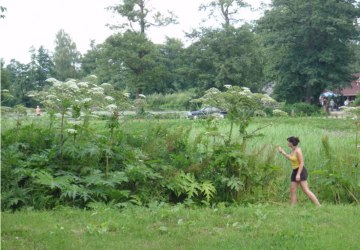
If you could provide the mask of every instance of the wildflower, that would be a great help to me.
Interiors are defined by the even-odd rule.
[[[224,87],[228,89],[232,87],[232,85],[228,84],[224,85]]]
[[[84,98],[82,101],[82,103],[86,103],[91,101],[93,99],[91,98]]]
[[[45,80],[47,82],[54,83],[58,83],[61,81],[56,80],[58,79],[53,78],[49,78]]]
[[[80,125],[83,123],[81,121],[75,120],[72,120],[68,121],[69,124],[74,125]]]
[[[273,111],[273,115],[276,116],[288,116],[288,114],[287,113],[283,111],[278,109],[274,109]]]
[[[79,87],[88,88],[88,83],[84,82],[79,82],[78,85]]]
[[[106,109],[108,109],[110,111],[116,110],[117,108],[118,107],[114,104],[111,104],[107,106]]]
[[[123,93],[124,96],[128,98],[130,97],[130,93]]]
[[[103,87],[112,87],[112,85],[108,83],[104,83],[99,86]]]
[[[70,134],[77,134],[77,130],[73,129],[67,129],[66,131]]]
[[[95,87],[91,88],[91,93],[95,95],[102,95],[104,91],[105,90],[101,87]]]
[[[110,101],[114,101],[114,98],[110,96],[105,96],[105,100]]]
[[[74,80],[69,80],[68,82],[64,83],[64,86],[69,88],[74,91],[78,91],[79,89],[79,88]]]
[[[57,97],[54,95],[50,95],[52,94],[46,96],[47,99],[53,99]]]

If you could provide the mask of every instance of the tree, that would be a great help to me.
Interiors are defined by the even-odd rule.
[[[11,95],[9,88],[10,90],[11,84],[8,70],[5,68],[4,67],[4,61],[1,57],[0,59],[0,67],[1,73],[0,71],[1,93],[1,105],[4,106],[12,106],[14,105],[13,100],[14,102],[15,98],[12,93]]]
[[[56,44],[53,60],[55,65],[56,78],[63,81],[69,78],[77,78],[78,74],[77,70],[80,59],[80,54],[76,48],[76,44],[72,41],[70,37],[64,30],[60,30],[56,35],[55,45]]]
[[[166,16],[149,8],[148,6],[149,1],[145,0],[122,0],[120,4],[113,6],[108,7],[107,9],[115,13],[119,14],[127,19],[127,23],[124,23],[120,25],[112,25],[111,28],[119,28],[124,29],[135,32],[139,32],[139,30],[141,34],[146,34],[146,29],[152,26],[166,26],[173,23],[173,24],[177,23],[177,17],[170,11],[168,11],[168,15]],[[138,30],[133,26],[138,25]]]
[[[164,87],[165,88],[158,92],[167,93],[186,89],[191,87],[191,83],[187,80],[186,76],[187,72],[186,66],[187,62],[184,45],[180,40],[172,38],[167,38],[165,44],[157,46],[160,54],[157,65],[162,65],[163,69],[162,80]]]
[[[95,45],[95,41],[93,39],[90,44],[90,50],[87,51],[85,55],[81,58],[81,75],[84,76],[95,74],[94,71],[96,70],[98,63],[98,62],[100,55],[100,47],[99,45]]]
[[[1,15],[0,13],[0,19],[3,18],[5,18],[5,15],[1,13],[7,12],[5,11],[7,10],[6,7],[2,6],[0,6],[0,11]]]
[[[49,54],[48,50],[47,50],[42,46],[41,45],[37,51],[33,47],[30,51],[31,53],[31,57],[30,68],[35,87],[36,89],[41,90],[46,84],[46,79],[47,79],[54,76],[55,75],[54,68],[54,64]]]
[[[8,74],[10,84],[9,87],[10,94],[16,98],[12,101],[12,105],[21,103],[28,107],[34,106],[35,103],[27,96],[27,92],[32,90],[35,88],[33,82],[33,78],[31,73],[30,64],[23,64],[13,59],[12,59],[8,65],[6,66],[6,70]]]
[[[360,16],[360,7],[355,5],[356,1],[352,0],[315,0],[311,1],[293,0],[273,0],[272,9],[265,12],[264,16],[258,21],[258,28],[264,39],[264,43],[268,49],[270,78],[276,81],[274,92],[277,98],[291,102],[305,101],[309,103],[316,100],[320,93],[326,88],[335,89],[350,83],[351,78],[351,64],[354,58],[350,45],[355,41],[359,41],[359,33],[356,27],[354,20]]]
[[[201,4],[199,8],[199,10],[205,11],[210,10],[209,17],[216,17],[216,12],[219,11],[223,20],[222,24],[224,28],[229,27],[231,26],[231,22],[235,23],[239,21],[238,17],[236,15],[240,9],[241,8],[249,6],[250,5],[241,0],[214,0],[207,4]]]
[[[199,40],[190,46],[187,50],[187,56],[189,61],[188,70],[189,81],[193,82],[194,85],[199,87],[204,90],[214,87],[222,89],[226,84],[249,87],[253,90],[260,90],[263,73],[263,69],[262,56],[259,49],[260,45],[257,40],[255,35],[251,30],[249,25],[244,25],[239,28],[230,27],[220,30],[204,30],[200,33]]]

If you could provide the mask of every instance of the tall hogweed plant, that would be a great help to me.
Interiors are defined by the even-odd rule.
[[[246,149],[247,141],[256,136],[260,136],[258,131],[271,124],[265,125],[252,131],[247,130],[253,117],[262,109],[277,106],[277,102],[265,94],[252,93],[249,88],[227,85],[225,92],[215,88],[208,89],[204,96],[192,101],[208,106],[213,106],[221,109],[227,112],[226,118],[230,123],[229,131],[225,135],[220,133],[214,122],[210,125],[205,133],[209,136],[210,135],[214,138],[212,147],[209,147],[209,141],[206,141],[206,148],[209,149],[206,156],[202,161],[203,168],[200,174],[204,178],[210,178],[218,189],[218,199],[228,201],[240,201],[245,193],[249,193],[262,183],[259,181],[271,173],[263,170],[273,168],[262,168],[262,162],[259,157],[259,161],[253,161],[254,154],[248,153]],[[234,130],[237,129],[239,137],[235,141]],[[265,164],[271,164],[268,160]]]
[[[109,138],[104,150],[106,155],[106,176],[108,173],[108,162],[111,152],[112,143],[114,132],[119,126],[119,113],[131,106],[128,98],[130,94],[116,91],[112,85],[105,83],[98,85],[96,76],[91,75],[83,81],[79,81],[72,79],[62,82],[52,78],[46,80],[51,85],[47,88],[38,92],[33,91],[28,94],[31,97],[35,98],[43,104],[46,110],[50,115],[51,125],[53,122],[56,114],[60,114],[60,154],[62,154],[66,134],[76,142],[76,138],[82,133],[85,133],[84,137],[88,137],[87,131],[89,127],[90,118],[94,115],[94,111],[99,110],[107,110],[110,114],[108,118]]]

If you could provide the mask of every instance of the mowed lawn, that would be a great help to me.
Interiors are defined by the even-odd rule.
[[[254,249],[359,249],[360,243],[360,207],[349,205],[332,205],[326,204],[319,208],[306,201],[292,208],[287,204],[271,204],[223,207],[219,205],[213,208],[188,208],[181,205],[172,206],[159,204],[152,204],[149,208],[139,207],[131,207],[121,210],[103,207],[90,211],[62,208],[51,211],[24,211],[12,213],[8,212],[2,212],[2,236],[1,241],[3,249],[128,249]]]

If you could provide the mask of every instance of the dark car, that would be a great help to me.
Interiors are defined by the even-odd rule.
[[[227,112],[219,109],[215,107],[206,107],[196,111],[191,111],[187,113],[187,117],[190,119],[206,118],[210,116],[212,116],[220,118],[224,118]]]

